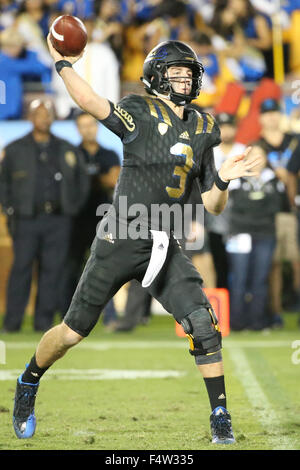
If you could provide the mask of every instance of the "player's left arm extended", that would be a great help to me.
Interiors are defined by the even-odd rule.
[[[228,197],[228,189],[224,190],[223,191],[217,188],[216,184],[213,184],[212,188],[209,191],[202,193],[202,199],[205,209],[210,213],[214,215],[219,215],[224,209],[227,203]]]
[[[258,172],[254,170],[261,162],[264,157],[257,153],[250,156],[251,147],[248,147],[242,155],[230,157],[224,161],[218,172],[219,179],[224,183],[224,190],[220,189],[215,182],[210,190],[202,193],[202,197],[203,203],[207,211],[214,215],[219,215],[225,208],[228,198],[228,190],[225,188],[226,184],[235,179],[243,177],[258,176]]]

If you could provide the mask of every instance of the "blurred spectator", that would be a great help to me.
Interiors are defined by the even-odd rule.
[[[282,27],[284,28],[288,27],[290,22],[289,19],[289,15],[292,11],[289,6],[293,2],[294,6],[298,2],[298,9],[300,6],[300,2],[297,0],[286,0],[283,2],[279,2],[272,0],[251,0],[252,6],[259,12],[270,18],[275,14],[278,13],[280,14],[280,19]],[[277,10],[279,5],[279,11]]]
[[[298,223],[298,246],[300,246],[300,198],[299,191],[300,159],[299,152],[294,152],[294,153],[288,163],[287,168],[288,171],[287,176],[287,186],[289,199],[293,213],[296,214]],[[295,304],[290,308],[299,312],[298,323],[300,327],[300,283],[296,288],[296,295]],[[299,258],[299,251],[298,256]]]
[[[290,15],[293,11],[300,10],[300,0],[285,0],[283,3],[282,7],[281,5],[282,10],[286,11]]]
[[[46,42],[45,37],[49,28],[49,13],[42,0],[24,0],[16,19],[16,27],[23,37],[28,48],[37,52],[40,60],[50,67],[53,64],[49,54]]]
[[[85,165],[90,181],[90,190],[87,200],[81,209],[79,214],[74,218],[70,249],[67,266],[65,283],[62,294],[61,304],[61,309],[64,314],[67,312],[80,277],[89,250],[96,235],[96,229],[100,219],[96,215],[98,206],[102,204],[107,204],[112,202],[112,195],[117,182],[120,170],[120,162],[116,153],[100,146],[97,141],[98,127],[98,122],[90,115],[86,113],[81,113],[76,117],[76,122],[78,130],[82,139],[79,149],[83,156]],[[113,299],[105,308],[104,312],[103,323],[107,326],[111,326],[117,320],[117,316],[114,306]]]
[[[0,31],[10,27],[14,24],[16,14],[18,10],[18,3],[13,0],[0,0]]]
[[[94,0],[58,0],[56,7],[62,14],[66,14],[76,16],[82,19],[90,18],[93,14]]]
[[[153,19],[156,9],[156,7],[163,3],[163,0],[121,0],[121,11],[122,19],[123,23],[128,24],[137,23],[139,24],[150,21]]]
[[[4,329],[10,332],[19,330],[28,300],[31,286],[33,265],[36,260],[38,263],[38,282],[34,321],[34,330],[43,331],[51,328],[57,305],[57,294],[61,273],[65,263],[68,250],[72,216],[78,212],[86,197],[88,189],[88,181],[82,157],[77,150],[69,143],[52,135],[50,129],[54,116],[50,101],[35,100],[31,103],[29,116],[33,124],[33,130],[24,137],[13,142],[5,148],[5,155],[1,163],[0,193],[2,208],[7,216],[8,227],[13,240],[14,258],[7,289],[7,306],[4,321]]]
[[[83,57],[73,66],[76,72],[86,80],[97,94],[104,96],[114,103],[118,102],[120,95],[120,88],[119,65],[118,61],[110,46],[106,43],[97,43],[92,38],[94,21],[86,19],[85,23],[88,34],[88,40]],[[60,118],[64,119],[72,116],[72,110],[79,109],[66,91],[62,80],[58,74],[54,72],[52,87],[56,95],[55,98],[57,113]]]
[[[115,332],[128,332],[133,330],[140,324],[146,325],[150,318],[151,312],[152,296],[148,293],[147,289],[143,288],[141,284],[136,280],[132,280],[129,285],[127,298],[125,308],[124,316],[118,319],[115,326],[113,330]]]
[[[192,35],[191,45],[197,55],[198,59],[203,65],[205,72],[203,76],[202,83],[201,92],[195,103],[202,107],[214,106],[215,102],[217,90],[216,79],[220,73],[219,60],[212,45],[210,37],[204,33],[196,30]]]
[[[260,79],[266,71],[264,56],[264,50],[271,48],[271,32],[262,15],[258,15],[252,7],[248,0],[229,0],[228,3],[217,4],[211,26],[215,30],[215,35],[212,39],[213,45],[226,63],[224,64],[230,71],[235,80],[256,81]]]
[[[201,62],[205,69],[205,76],[207,76],[211,79],[214,79],[219,72],[218,58],[217,57],[212,46],[211,40],[207,34],[197,31],[192,35],[192,44],[200,62]],[[201,89],[203,89],[203,84]]]
[[[1,33],[0,39],[1,43],[0,58],[0,79],[5,85],[5,103],[0,105],[0,119],[18,119],[22,117],[23,97],[23,81],[24,77],[33,76],[39,78],[42,82],[47,83],[51,75],[50,69],[39,60],[36,52],[29,50],[24,47],[24,40],[20,33],[12,29],[7,29]]]
[[[277,187],[278,180],[272,169],[267,166],[267,159],[265,153],[265,161],[256,168],[259,173],[259,177],[243,178],[232,181],[230,185],[229,201],[230,211],[230,234],[226,246],[229,257],[230,316],[231,328],[237,331],[244,329],[260,330],[270,325],[267,313],[268,277],[270,272],[275,244],[275,215],[280,211],[280,199]],[[261,155],[264,151],[260,144],[253,145],[249,158],[258,153]]]
[[[141,25],[133,24],[126,27],[124,31],[123,61],[121,73],[123,82],[132,82],[139,83],[144,61],[146,56],[146,49],[145,51],[146,40],[149,35],[148,28],[150,23],[145,23]],[[151,40],[152,33],[150,34],[150,42]]]
[[[250,0],[229,0],[228,7],[234,14],[240,31],[235,30],[236,39],[241,42],[244,46],[248,48],[248,59],[244,58],[243,65],[244,69],[253,67],[256,59],[255,70],[258,66],[258,57],[251,57],[249,47],[252,47],[252,55],[254,55],[254,51],[260,51],[264,58],[266,63],[266,75],[272,77],[273,77],[273,59],[272,40],[271,21],[269,17],[258,12],[255,9],[252,5]]]
[[[185,239],[181,239],[177,237],[181,243],[182,249],[186,255],[190,258],[193,264],[203,279],[203,286],[207,288],[212,288],[216,287],[216,273],[208,236],[205,222],[200,220],[199,214],[196,213],[197,205],[202,204],[202,200],[200,190],[196,182],[194,182],[192,190],[187,203],[192,205],[192,218],[190,230]],[[198,248],[195,246],[190,248],[189,244],[195,245],[195,243],[202,247]],[[205,213],[206,218],[207,213]]]
[[[122,47],[123,43],[122,38],[123,26],[121,22],[120,9],[120,3],[116,0],[102,0],[95,3],[95,23],[93,33],[93,40],[100,43],[107,42],[115,53],[120,62],[122,58]]]
[[[188,42],[191,38],[191,28],[188,19],[188,11],[186,2],[179,0],[164,0],[161,4],[156,7],[154,13],[154,17],[164,18],[167,21],[169,29],[169,35],[168,39],[173,40],[179,40]]]
[[[272,44],[271,28],[270,30],[271,23],[269,18],[259,13],[253,7],[250,0],[228,0],[228,7],[234,14],[239,25],[242,29],[248,44],[262,51],[269,50]]]
[[[206,24],[208,24],[212,21],[214,14],[217,3],[218,4],[226,3],[227,0],[223,0],[223,2],[220,1],[222,0],[190,0],[189,2],[190,4],[195,10],[196,11],[200,13],[202,17]]]
[[[143,22],[139,21],[132,22],[125,28],[124,35],[123,65],[122,68],[122,78],[124,82],[134,82],[138,84],[146,55],[159,42],[170,39],[176,39],[189,42],[191,38],[191,29],[188,20],[186,3],[179,0],[173,1],[168,0],[163,2],[153,2],[156,6],[147,17],[145,16]],[[147,3],[152,4],[152,2]]]
[[[298,294],[300,301],[300,278],[299,247],[297,237],[298,228],[296,215],[291,211],[286,189],[288,182],[288,173],[287,168],[292,158],[300,161],[300,141],[299,137],[282,131],[280,125],[282,114],[280,110],[280,104],[275,100],[269,99],[262,102],[260,112],[261,137],[260,141],[266,150],[269,164],[273,169],[278,179],[282,182],[281,203],[281,210],[276,216],[276,246],[274,254],[270,280],[271,303],[274,323],[279,327],[283,325],[282,312],[282,265],[283,261],[288,261],[292,267],[294,292]]]
[[[214,216],[208,213],[206,217],[207,223],[209,241],[217,278],[216,285],[220,288],[228,288],[228,259],[225,245],[227,236],[229,232],[229,209],[227,206],[224,211],[218,216]],[[245,150],[245,145],[236,141],[237,123],[235,116],[227,113],[219,113],[215,118],[219,126],[221,134],[221,144],[217,147],[214,148],[214,158],[216,168],[218,171],[224,161],[231,156],[243,154]]]

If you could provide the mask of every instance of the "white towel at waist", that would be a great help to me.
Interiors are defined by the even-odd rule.
[[[156,277],[160,271],[166,259],[169,243],[169,239],[166,232],[162,231],[150,230],[152,234],[153,238],[153,243],[150,260],[145,274],[142,283],[142,287],[149,287]]]

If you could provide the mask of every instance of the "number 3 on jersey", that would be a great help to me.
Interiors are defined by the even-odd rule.
[[[166,190],[171,198],[179,199],[184,193],[185,189],[186,181],[188,173],[190,172],[192,168],[194,163],[193,158],[193,151],[191,146],[179,142],[172,146],[169,152],[173,155],[181,156],[185,158],[185,162],[184,166],[176,165],[173,174],[174,177],[179,177],[179,187],[175,188],[167,186]]]

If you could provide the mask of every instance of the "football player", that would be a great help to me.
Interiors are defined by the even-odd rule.
[[[141,223],[144,227],[141,237],[120,236],[105,232],[104,228],[116,221],[120,232],[131,225],[135,218],[121,208],[120,201],[125,197],[129,208],[138,203],[148,215],[155,204],[166,204],[171,207],[175,203],[183,207],[189,196],[193,180],[198,179],[205,208],[213,214],[219,214],[225,207],[228,195],[227,188],[230,180],[246,176],[257,175],[253,170],[260,156],[246,159],[249,149],[242,155],[226,159],[217,174],[214,166],[213,147],[220,143],[219,129],[212,116],[184,107],[199,95],[204,70],[193,50],[187,45],[179,41],[167,41],[160,44],[151,51],[145,60],[142,80],[148,95],[142,96],[133,94],[125,97],[117,105],[95,94],[89,85],[71,67],[80,57],[62,57],[52,46],[48,38],[50,52],[55,62],[55,66],[73,100],[83,109],[120,137],[124,146],[124,156],[122,168],[113,204],[103,220],[92,245],[91,252],[68,311],[62,323],[45,333],[24,373],[18,378],[13,417],[14,428],[18,438],[29,438],[34,434],[36,423],[34,411],[35,399],[41,377],[52,364],[90,333],[95,325],[104,306],[123,284],[135,278],[145,287],[182,326],[189,339],[190,351],[205,382],[209,397],[212,411],[210,418],[213,443],[226,444],[235,442],[229,413],[227,409],[221,346],[221,334],[216,316],[202,289],[202,279],[173,236],[173,223],[165,220],[154,221],[147,215]]]

